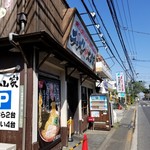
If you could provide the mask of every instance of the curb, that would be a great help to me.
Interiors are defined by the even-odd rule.
[[[131,148],[132,140],[135,127],[136,113],[136,109],[135,107],[133,114],[130,125],[130,128],[127,135],[127,139],[125,148],[126,150],[130,150]]]

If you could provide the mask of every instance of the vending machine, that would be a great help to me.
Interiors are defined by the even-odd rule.
[[[103,94],[95,93],[97,94],[92,94],[90,97],[90,117],[93,118],[94,122],[93,120],[93,130],[97,129],[100,130],[110,130],[111,128],[111,120],[110,113],[109,96],[107,94]]]

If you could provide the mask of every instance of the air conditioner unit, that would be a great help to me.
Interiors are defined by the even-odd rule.
[[[2,143],[0,143],[0,150],[16,150],[16,144]]]

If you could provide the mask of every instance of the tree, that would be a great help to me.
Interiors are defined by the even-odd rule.
[[[150,92],[150,90],[146,88],[143,90],[143,94],[144,93],[146,94]]]
[[[137,98],[137,95],[141,92],[145,93],[143,92],[146,90],[145,86],[145,82],[141,81],[134,81],[136,82],[131,82],[129,83],[129,87],[128,87],[130,95],[131,95],[131,99],[132,103],[134,102],[135,98],[136,96]]]
[[[133,85],[133,90],[135,95],[139,94],[139,93],[144,91],[146,89],[145,86],[145,82],[141,81],[141,82],[136,81],[138,82],[134,82]]]

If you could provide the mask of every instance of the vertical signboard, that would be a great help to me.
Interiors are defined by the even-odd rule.
[[[117,73],[116,74],[116,82],[117,86],[116,84],[117,88],[117,91],[118,93],[123,92],[125,92],[125,87],[124,76],[123,72],[119,72]]]
[[[19,97],[20,79],[20,74],[18,73],[8,73],[6,74],[0,74],[0,130],[18,130],[19,128]]]
[[[68,49],[70,50],[85,63],[93,70],[95,66],[97,51],[97,50],[88,34],[84,28],[81,22],[77,16],[76,14],[74,20],[74,21],[72,26],[68,41],[67,46]]]

